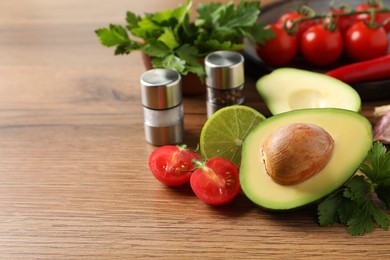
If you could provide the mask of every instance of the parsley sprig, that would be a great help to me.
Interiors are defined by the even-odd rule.
[[[376,141],[367,156],[367,160],[361,164],[356,174],[339,189],[335,191],[319,204],[318,208],[319,224],[322,226],[327,226],[339,223],[346,225],[349,233],[353,236],[357,236],[372,232],[377,226],[385,230],[389,229],[390,216],[385,210],[390,208],[390,153],[382,143]]]
[[[219,50],[240,50],[244,48],[242,41],[245,38],[253,43],[262,42],[274,36],[272,30],[264,29],[265,25],[256,23],[260,10],[260,1],[247,1],[241,0],[236,6],[233,1],[226,3],[207,3],[199,4],[197,8],[197,16],[194,22],[190,21],[192,1],[188,0],[176,8],[153,13],[147,13],[141,17],[130,11],[126,12],[126,25],[111,24],[107,27],[94,30],[101,43],[107,47],[115,47],[115,55],[128,54],[133,51],[140,50],[150,57],[154,68],[167,68],[174,69],[184,75],[191,71],[203,79],[205,74],[203,66],[199,60],[209,53]]]

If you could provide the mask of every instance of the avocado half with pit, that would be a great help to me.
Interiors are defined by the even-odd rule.
[[[340,108],[355,111],[359,111],[361,107],[361,100],[359,94],[349,85],[339,80],[327,75],[315,72],[292,68],[279,68],[262,77],[257,81],[256,86],[258,92],[273,115],[297,109],[314,108]]]
[[[246,196],[257,205],[270,210],[286,210],[301,207],[316,201],[329,194],[347,181],[357,170],[360,164],[365,158],[373,143],[372,127],[370,123],[365,117],[354,111],[334,108],[321,108],[317,109],[304,109],[291,111],[273,116],[260,123],[245,139],[242,148],[242,160],[240,168],[240,181],[242,189]]]

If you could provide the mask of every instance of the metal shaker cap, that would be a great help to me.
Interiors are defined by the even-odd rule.
[[[140,79],[141,89],[141,93],[142,105],[151,109],[168,109],[176,106],[182,103],[182,99],[181,76],[177,71],[169,69],[152,69],[147,71],[142,74]]]
[[[232,51],[218,51],[208,54],[205,59],[206,81],[207,86],[212,88],[221,89],[230,89],[238,87],[244,84],[245,80],[244,69],[244,57],[240,53]]]

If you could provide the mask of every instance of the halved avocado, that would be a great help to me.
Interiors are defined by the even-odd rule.
[[[273,115],[297,109],[314,108],[341,108],[355,111],[359,111],[361,107],[361,100],[359,94],[352,87],[345,83],[332,77],[320,73],[304,70],[292,68],[279,68],[269,74],[262,77],[257,81],[256,87],[258,92]]]
[[[373,143],[372,127],[369,121],[359,113],[344,109],[330,108],[321,108],[319,109],[304,109],[291,111],[270,117],[258,125],[245,139],[242,148],[242,160],[240,168],[240,181],[242,189],[246,196],[257,205],[270,210],[283,210],[292,209],[306,205],[316,201],[335,190],[348,180],[356,171],[361,163],[365,158]],[[264,160],[263,146],[268,137],[283,126],[296,123],[313,125],[318,126],[326,131],[334,141],[333,152],[325,167],[312,177],[297,184],[288,185],[280,184],[273,180],[267,172]]]

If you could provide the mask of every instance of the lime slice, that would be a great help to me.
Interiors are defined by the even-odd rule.
[[[241,160],[241,146],[245,138],[253,128],[257,126],[257,125],[266,118],[261,113],[254,109],[243,105],[234,105],[232,106],[228,106],[218,110],[208,118],[201,131],[200,140],[200,152],[205,159],[216,157],[224,158],[232,161],[238,166],[240,166]]]

